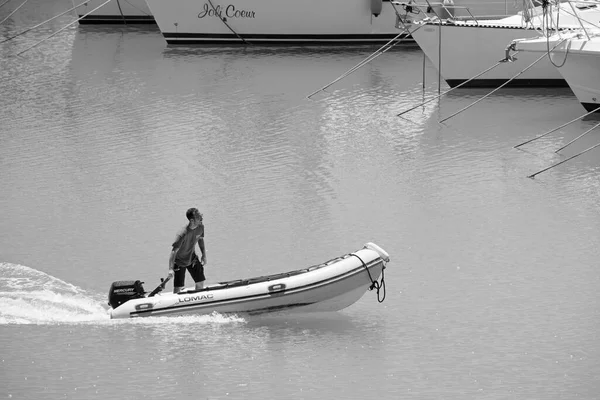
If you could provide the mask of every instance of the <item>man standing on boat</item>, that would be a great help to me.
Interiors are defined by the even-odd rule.
[[[205,279],[204,270],[204,265],[206,265],[206,254],[204,240],[204,234],[203,215],[195,208],[191,208],[185,213],[189,223],[179,231],[172,245],[172,249],[169,260],[169,278],[174,277],[174,293],[178,293],[185,287],[185,273],[187,269],[195,282],[195,289],[199,290],[203,288]],[[196,242],[202,254],[199,261],[195,249]]]

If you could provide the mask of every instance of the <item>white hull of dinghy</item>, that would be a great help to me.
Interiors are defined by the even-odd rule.
[[[122,318],[179,315],[209,314],[215,312],[226,314],[252,314],[283,311],[288,312],[316,312],[337,311],[347,307],[359,300],[381,274],[389,258],[384,250],[372,243],[367,243],[363,249],[306,269],[264,277],[228,282],[208,287],[203,290],[176,294],[170,293],[130,300],[110,311],[111,318]]]

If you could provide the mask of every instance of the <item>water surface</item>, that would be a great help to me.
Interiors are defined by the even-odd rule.
[[[527,176],[587,149],[600,140],[594,131],[556,154],[556,150],[599,122],[590,116],[516,150],[514,146],[586,113],[569,89],[504,90],[439,123],[489,93],[485,90],[456,90],[400,117],[396,115],[439,93],[436,72],[414,45],[398,46],[317,95],[307,98],[376,51],[377,47],[298,48],[240,47],[168,47],[156,27],[99,27],[74,25],[23,54],[15,55],[75,20],[68,14],[41,28],[1,44],[0,75],[0,396],[26,399],[87,398],[235,398],[532,399],[597,398],[599,366],[598,326],[600,153],[592,150],[530,180]],[[141,279],[149,290],[166,274],[171,241],[192,205],[205,213],[208,281],[225,281],[303,268],[355,250],[371,240],[389,251],[392,260],[385,271],[387,297],[381,305],[372,291],[346,310],[334,314],[258,317],[218,315],[111,322],[106,315],[106,294],[112,280]],[[30,3],[0,27],[0,34],[6,38],[72,7],[67,0]],[[17,6],[10,3],[0,9],[0,17]]]

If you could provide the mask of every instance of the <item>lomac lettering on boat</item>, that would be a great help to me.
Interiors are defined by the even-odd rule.
[[[198,14],[198,18],[211,17],[218,16],[221,18],[225,17],[230,18],[256,18],[255,11],[250,10],[246,10],[236,9],[235,5],[231,4],[225,7],[218,5],[214,7],[214,8],[207,3],[205,3],[202,11]]]
[[[213,294],[202,294],[204,295],[192,296],[185,297],[182,299],[178,299],[179,303],[186,303],[198,301],[211,299],[213,298]]]

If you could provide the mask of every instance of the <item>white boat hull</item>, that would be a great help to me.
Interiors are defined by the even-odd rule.
[[[600,105],[600,38],[591,41],[573,40],[569,49],[568,54],[564,52],[553,52],[551,56],[555,64],[560,65],[567,58],[566,62],[558,70],[567,82],[575,95],[584,108],[588,111],[596,110]]]
[[[413,38],[449,86],[476,87],[496,87],[506,83],[505,87],[565,87],[569,85],[547,58],[536,61],[540,55],[522,52],[517,54],[515,62],[503,62],[496,66],[500,60],[505,59],[507,46],[516,39],[540,37],[540,31],[532,28],[541,26],[542,18],[538,16],[528,23],[523,22],[521,15],[518,15],[498,20],[456,21],[421,21],[410,25]],[[581,22],[573,16],[573,11],[566,5],[561,8],[559,20],[561,30],[571,30],[580,28]],[[577,14],[583,19],[591,22],[600,20],[600,11],[595,7],[590,9],[578,10]]]
[[[591,111],[600,108],[600,36],[593,36],[589,39],[580,32],[569,35],[555,35],[547,39],[543,38],[515,41],[514,48],[522,53],[538,57],[547,53],[549,48],[553,49],[550,53],[553,67],[565,80],[579,101],[586,110]]]
[[[177,294],[169,293],[129,300],[110,311],[111,318],[125,318],[159,316],[209,314],[215,312],[226,314],[252,314],[283,311],[288,312],[314,312],[337,311],[347,307],[359,300],[371,286],[373,281],[379,278],[389,258],[386,252],[372,243],[367,243],[364,248],[355,252],[303,270],[292,271],[288,273],[212,285],[200,291],[188,291]]]
[[[196,1],[192,0],[148,0],[148,4],[166,41],[170,44],[225,43],[262,43],[323,44],[352,43],[385,43],[403,32],[395,28],[396,14],[389,1],[383,1],[381,13],[377,16],[373,15],[370,0],[230,0]]]
[[[105,0],[93,0],[76,9],[79,18],[86,16],[78,21],[81,24],[155,24],[155,20],[145,0],[113,0],[98,9],[94,11],[93,10],[100,6]],[[78,0],[73,0],[74,6],[82,2]]]
[[[538,31],[526,29],[486,26],[482,25],[469,27],[450,25],[442,25],[440,34],[440,26],[435,24],[427,24],[411,34],[413,38],[442,77],[450,87],[455,87],[479,75],[481,76],[463,85],[463,87],[497,87],[515,77],[507,86],[515,87],[532,86],[530,87],[567,86],[566,82],[560,74],[548,60],[541,60],[533,67],[521,74],[519,74],[539,57],[530,53],[517,53],[515,62],[505,62],[492,69],[484,74],[480,75],[484,71],[497,64],[505,55],[505,50],[509,43],[517,38],[538,37]],[[439,45],[441,36],[441,50]]]

